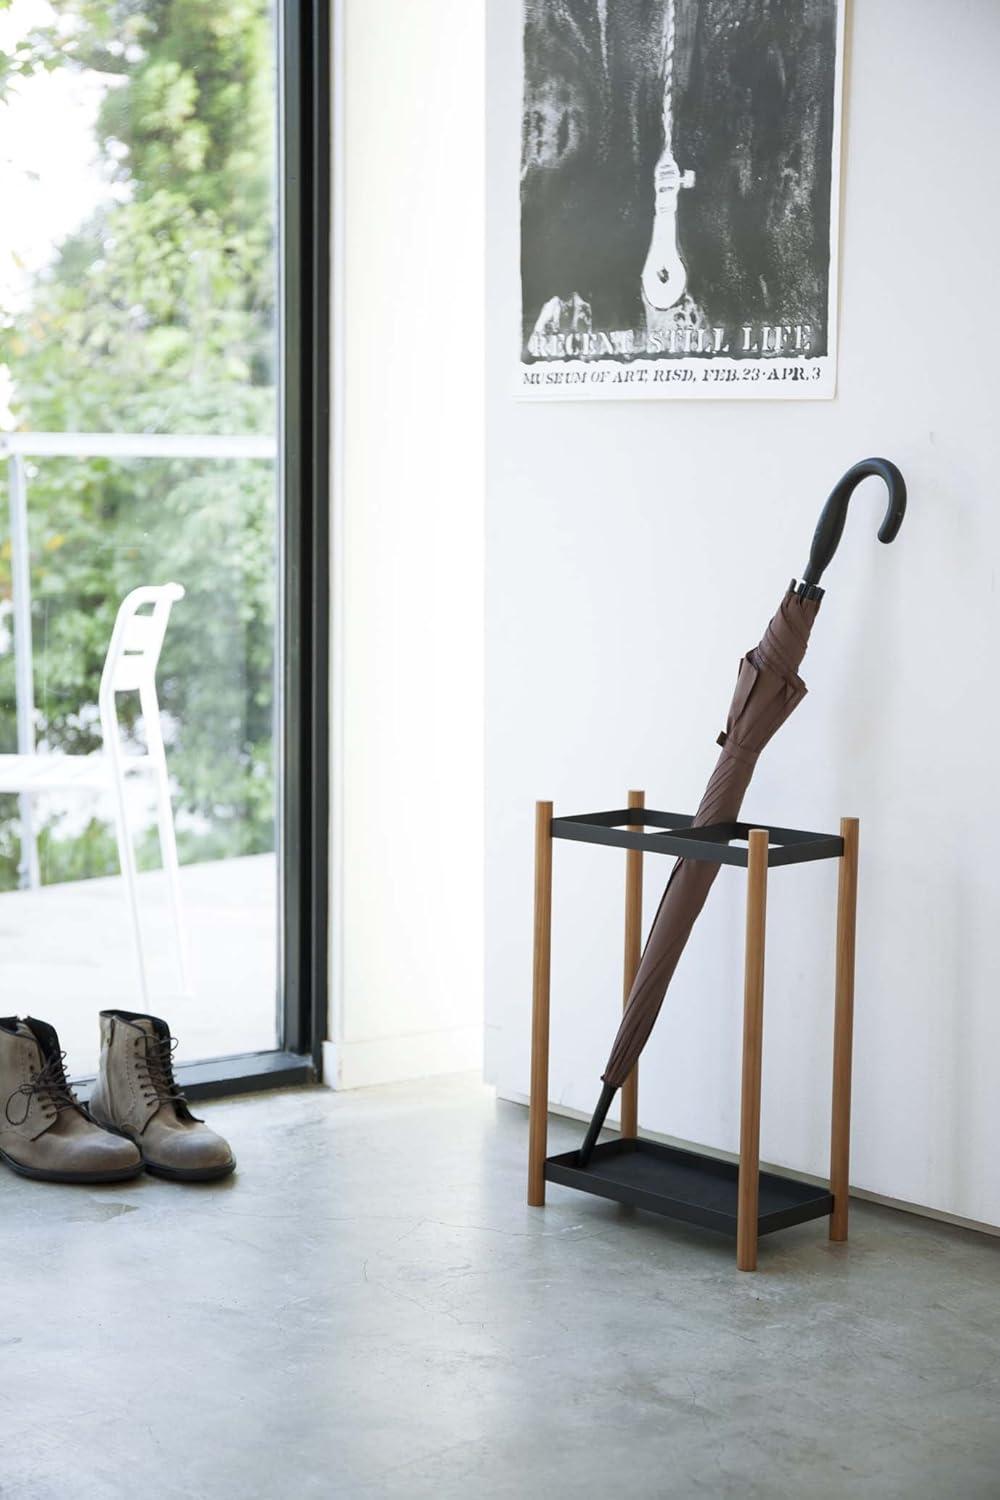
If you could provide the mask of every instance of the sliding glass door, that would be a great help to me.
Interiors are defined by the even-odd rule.
[[[5,210],[0,226],[0,791],[0,979],[7,1007],[56,1025],[77,1077],[95,1070],[98,1009],[111,1005],[165,1015],[180,1040],[178,1059],[204,1087],[304,1074],[304,1064],[283,1054],[311,1052],[324,984],[325,755],[324,640],[325,381],[311,336],[317,307],[326,307],[325,201],[310,188],[325,151],[326,66],[321,7],[290,5],[279,15],[263,0],[14,0],[0,11],[0,169]]]

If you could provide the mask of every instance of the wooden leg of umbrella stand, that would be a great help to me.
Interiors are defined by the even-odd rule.
[[[626,1007],[641,957],[643,856],[641,850],[628,850],[626,854],[624,957],[624,985],[623,1002]],[[621,1088],[621,1133],[622,1137],[635,1138],[638,1133],[638,1062]],[[628,792],[628,808],[645,807],[645,793],[639,789]],[[642,825],[630,825],[631,831],[642,831]]]
[[[752,829],[749,834],[746,928],[744,1016],[737,1227],[737,1266],[740,1271],[755,1271],[757,1265],[759,1183],[759,1158],[766,904],[769,836],[766,830]]]
[[[840,823],[844,852],[840,862],[838,889],[836,968],[830,1180],[834,1203],[830,1218],[829,1236],[832,1241],[845,1242],[848,1236],[849,1174],[852,1053],[859,830],[858,818],[843,818]]]
[[[550,984],[552,877],[552,802],[536,802],[532,1033],[529,1115],[529,1164],[527,1201],[530,1206],[545,1206],[545,1183],[544,1168],[547,1138]]]

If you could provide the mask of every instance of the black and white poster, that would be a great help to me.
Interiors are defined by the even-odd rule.
[[[524,75],[520,190],[522,315],[519,394],[538,398],[827,398],[835,395],[837,254],[844,0],[523,0]]]

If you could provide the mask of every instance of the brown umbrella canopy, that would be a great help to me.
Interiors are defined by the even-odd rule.
[[[847,470],[827,499],[814,535],[809,560],[800,584],[792,584],[759,644],[742,660],[725,731],[720,737],[722,752],[691,826],[736,822],[759,754],[806,694],[806,688],[798,674],[823,593],[818,581],[837,550],[853,490],[868,476],[881,477],[889,491],[888,506],[877,536],[884,544],[894,540],[906,510],[906,485],[898,468],[885,458],[868,458]],[[717,874],[718,864],[680,858],[673,868],[650,932],[603,1078],[604,1087],[580,1152],[580,1164],[586,1166],[616,1090],[626,1081],[651,1032],[677,964]]]
[[[724,733],[720,736],[721,754],[694,818],[692,827],[737,820],[759,753],[806,695],[806,686],[798,675],[820,600],[801,597],[789,590],[759,644],[742,659]],[[602,1078],[614,1089],[623,1085],[642,1051],[655,1022],[678,961],[720,867],[716,864],[680,858],[672,871],[650,931],[626,1009]]]

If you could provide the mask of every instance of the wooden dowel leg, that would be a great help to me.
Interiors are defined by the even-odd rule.
[[[745,978],[737,1232],[737,1266],[740,1271],[755,1271],[757,1266],[760,1124],[766,905],[769,836],[766,830],[750,830],[746,911]]]
[[[643,855],[641,850],[627,850],[626,855],[625,909],[623,988],[623,1007],[627,1005],[641,957]],[[621,1088],[621,1134],[625,1137],[636,1137],[638,1133],[638,1062]],[[645,807],[645,793],[639,789],[628,792],[628,808]],[[628,825],[636,831],[642,831],[642,825]]]
[[[844,852],[840,862],[838,888],[837,926],[830,1181],[834,1204],[831,1214],[829,1236],[831,1241],[844,1242],[848,1236],[851,1090],[858,869],[859,823],[857,818],[843,818],[840,823]]]
[[[550,986],[552,879],[552,802],[540,801],[536,803],[532,1027],[529,1115],[529,1163],[527,1201],[530,1206],[544,1206],[545,1198],[544,1166],[547,1140]]]

